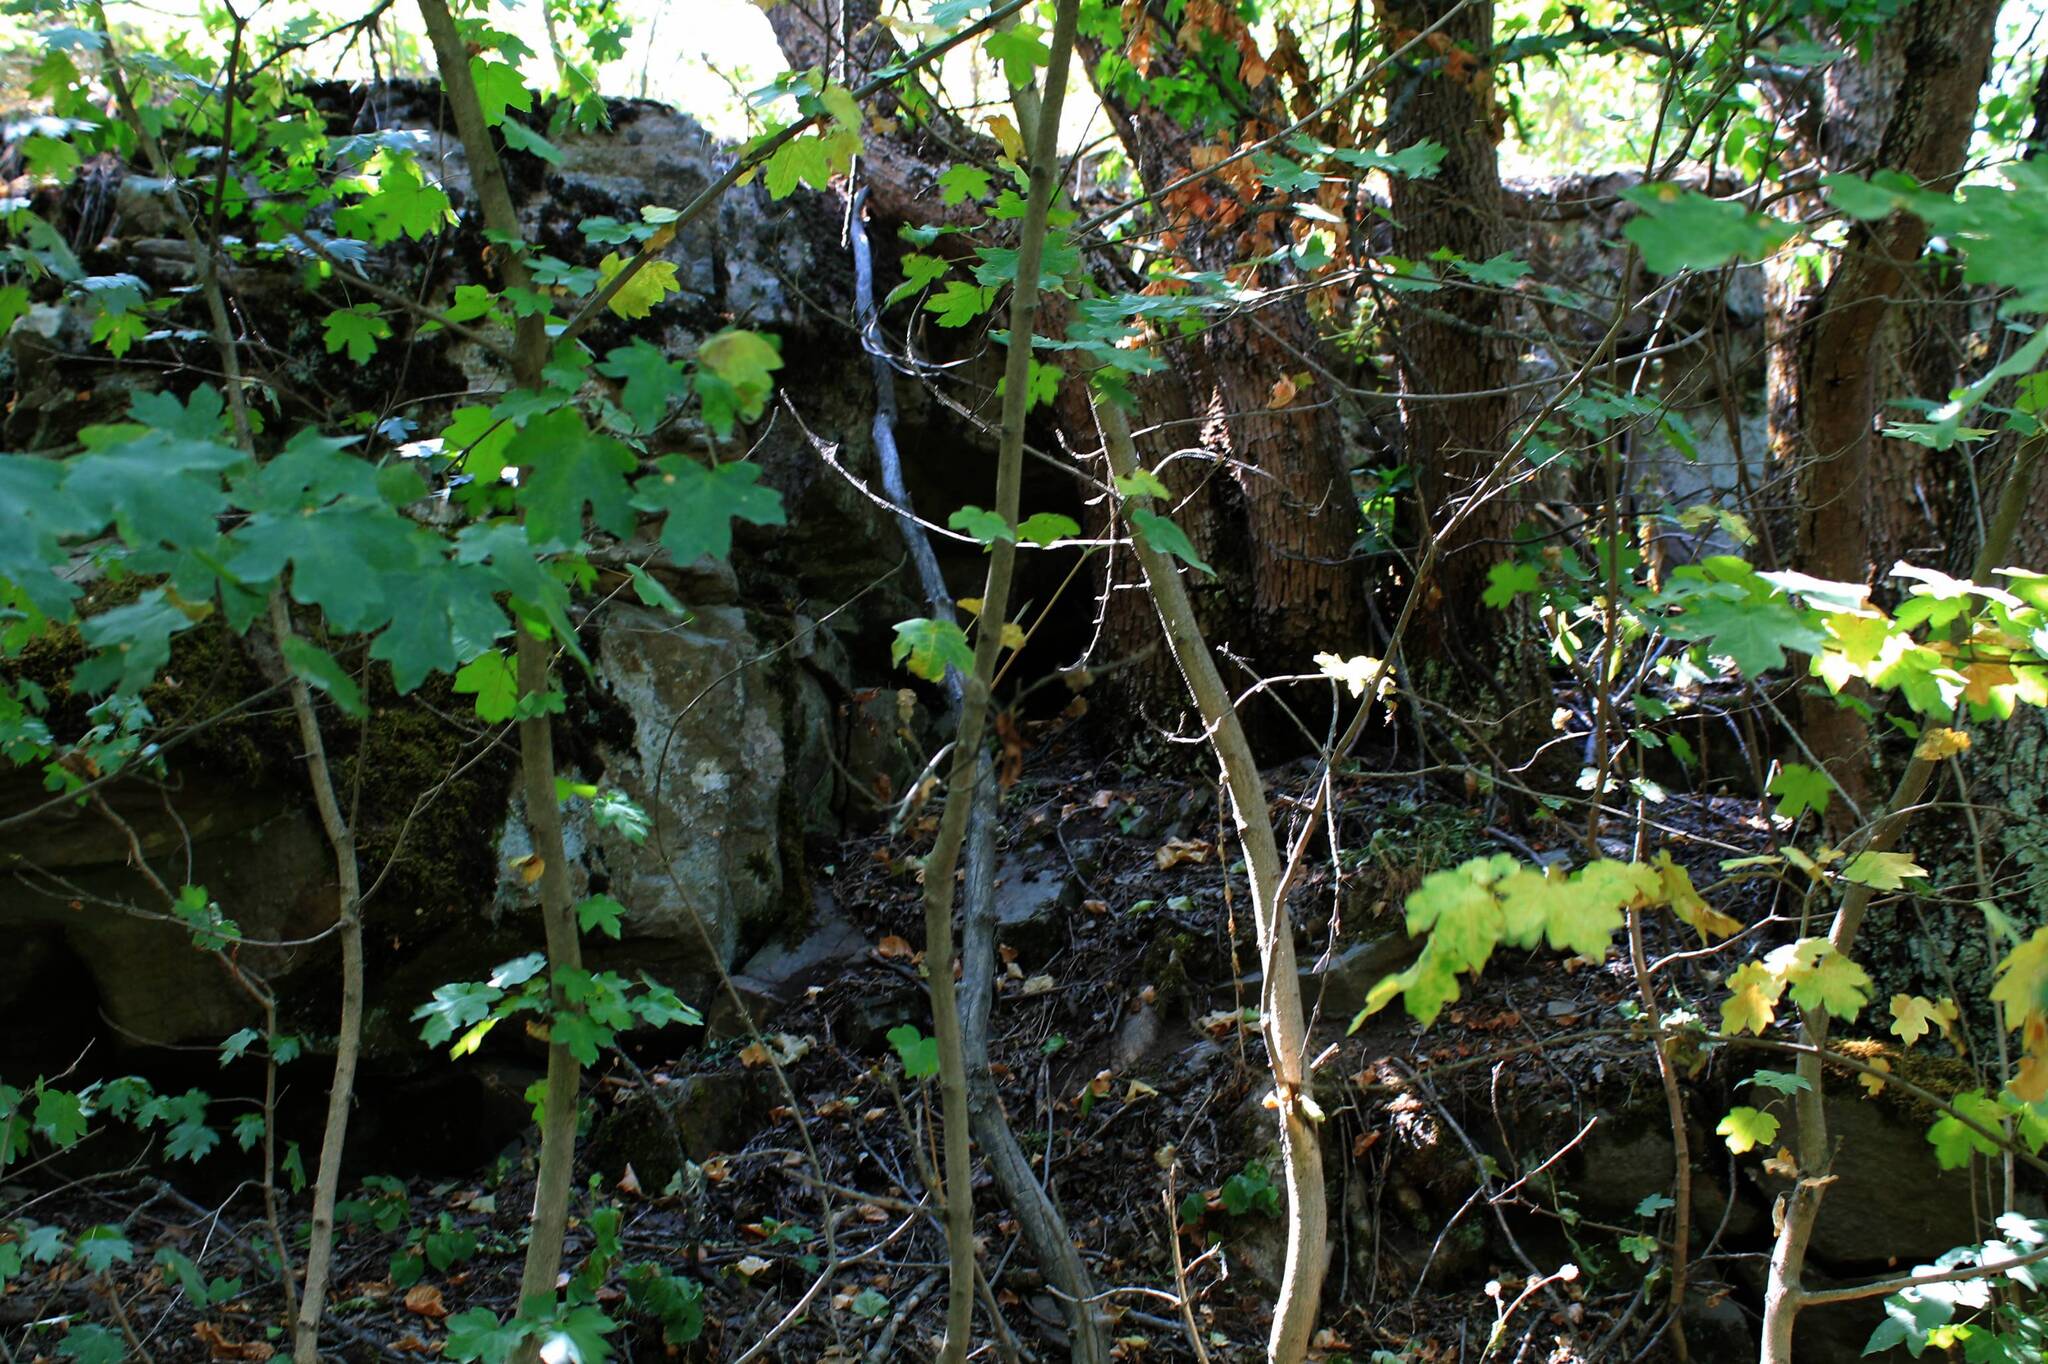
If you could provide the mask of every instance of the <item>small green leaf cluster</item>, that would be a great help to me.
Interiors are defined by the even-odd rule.
[[[1223,1211],[1233,1218],[1254,1215],[1273,1217],[1281,1214],[1281,1192],[1267,1166],[1261,1161],[1249,1161],[1237,1172],[1225,1178],[1212,1195],[1195,1189],[1183,1197],[1178,1210],[1179,1219],[1183,1226],[1196,1226],[1212,1209]]]
[[[2048,1284],[2039,1264],[2008,1264],[2048,1248],[2048,1222],[2007,1211],[1995,1219],[2000,1235],[1980,1244],[1956,1248],[1911,1272],[1917,1277],[1985,1267],[1989,1271],[1979,1276],[1909,1288],[1884,1299],[1884,1319],[1873,1331],[1862,1353],[1880,1355],[1903,1345],[1916,1358],[1934,1346],[1978,1364],[2020,1364],[2042,1358],[2048,1347],[2048,1316],[2040,1311],[2041,1296]]]
[[[535,1014],[541,1020],[536,1026],[552,1040],[566,1046],[581,1064],[594,1064],[601,1049],[614,1045],[620,1033],[639,1026],[699,1025],[703,1018],[669,988],[643,973],[637,986],[616,972],[597,972],[565,967],[549,972],[545,955],[536,951],[500,964],[485,981],[444,983],[411,1017],[421,1024],[422,1041],[437,1046],[452,1040],[451,1057],[473,1054],[499,1022],[520,1014]],[[616,901],[594,896],[579,908],[579,919],[610,931],[617,926]]]
[[[434,1228],[415,1228],[410,1231],[403,1246],[390,1260],[387,1275],[395,1288],[404,1289],[420,1281],[429,1267],[439,1274],[471,1259],[479,1250],[479,1241],[474,1231],[458,1225],[449,1213],[441,1212]]]
[[[94,1119],[103,1116],[143,1132],[163,1131],[166,1151],[173,1159],[196,1162],[218,1147],[222,1136],[207,1112],[214,1098],[195,1087],[178,1094],[160,1093],[142,1076],[123,1076],[66,1090],[39,1078],[25,1090],[0,1081],[0,1172],[29,1155],[37,1138],[56,1151],[70,1150],[89,1134]]]
[[[625,1308],[632,1315],[659,1324],[665,1345],[678,1348],[698,1339],[705,1324],[703,1289],[696,1281],[653,1262],[623,1263],[623,1215],[618,1205],[609,1203],[593,1208],[585,1222],[592,1249],[558,1296],[527,1298],[516,1316],[504,1321],[487,1308],[473,1308],[448,1318],[447,1358],[484,1364],[508,1364],[524,1342],[536,1342],[542,1358],[580,1364],[600,1364],[612,1355],[608,1338],[620,1325],[600,1307],[601,1295],[615,1278],[622,1285]]]

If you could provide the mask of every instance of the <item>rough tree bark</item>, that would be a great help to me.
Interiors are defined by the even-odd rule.
[[[1148,407],[1134,433],[1140,455],[1150,462],[1189,449],[1207,458],[1170,465],[1164,479],[1176,495],[1175,517],[1198,543],[1242,560],[1242,594],[1194,593],[1206,634],[1267,673],[1313,671],[1309,657],[1320,650],[1348,654],[1364,649],[1367,608],[1365,577],[1352,558],[1359,520],[1336,401],[1312,385],[1290,401],[1276,401],[1275,382],[1304,371],[1320,342],[1303,295],[1297,292],[1263,304],[1248,315],[1218,322],[1189,342],[1166,345],[1174,372],[1137,387]],[[1234,150],[1228,134],[1182,124],[1154,104],[1132,105],[1098,82],[1098,92],[1145,192],[1152,195],[1204,163],[1204,148]],[[1228,272],[1246,259],[1253,216],[1204,218],[1168,210],[1168,223],[1188,269]],[[1233,123],[1239,142],[1255,141],[1290,123],[1278,79],[1268,73],[1247,91],[1255,104]],[[1158,624],[1142,597],[1136,609],[1113,609],[1105,621],[1105,652],[1113,657],[1131,654],[1158,638]],[[1169,75],[1187,58],[1181,47],[1158,47],[1154,74]],[[1069,421],[1081,449],[1094,445],[1094,427]],[[1154,0],[1148,10],[1161,32],[1172,33],[1163,5]],[[1179,694],[1182,680],[1163,667],[1152,678]],[[1091,72],[1099,70],[1101,47],[1083,41]],[[1248,284],[1289,282],[1254,277]]]
[[[1427,47],[1399,66],[1390,90],[1388,144],[1399,149],[1427,139],[1446,151],[1435,177],[1394,176],[1390,194],[1394,253],[1419,262],[1446,248],[1475,263],[1510,249],[1496,145],[1499,134],[1491,57],[1494,16],[1491,0],[1414,0],[1390,9],[1391,38],[1438,24],[1448,47]],[[1503,291],[1452,285],[1435,292],[1405,294],[1392,319],[1392,341],[1403,393],[1402,418],[1424,524],[1441,525],[1491,470],[1511,443],[1519,403],[1506,389],[1516,378],[1519,348],[1510,330],[1509,299]],[[1505,557],[1520,512],[1514,498],[1497,496],[1468,516],[1441,549],[1433,580],[1416,584],[1433,627],[1415,641],[1422,659],[1463,675],[1451,690],[1469,700],[1483,687],[1500,710],[1494,718],[1516,732],[1535,732],[1551,705],[1536,637],[1526,622],[1483,605],[1490,566]]]
[[[1798,353],[1798,568],[1822,578],[1867,582],[1890,566],[1872,559],[1875,491],[1911,481],[1908,475],[1877,477],[1882,401],[1892,395],[1881,386],[1898,368],[1884,345],[1888,319],[1926,243],[1926,226],[1910,214],[1853,226],[1826,286],[1816,299]],[[1991,50],[2000,0],[1922,0],[1893,22],[1899,37],[1896,81],[1883,69],[1858,74],[1852,67],[1830,78],[1821,142],[1824,155],[1905,172],[1925,184],[1946,188],[1961,171]],[[1857,808],[1867,805],[1871,795],[1869,730],[1859,715],[1825,696],[1806,698],[1801,709],[1805,736]],[[1865,112],[1885,85],[1893,88],[1882,136],[1871,151]]]

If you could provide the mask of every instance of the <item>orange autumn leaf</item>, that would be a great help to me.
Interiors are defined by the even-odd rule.
[[[423,1283],[415,1285],[406,1292],[402,1300],[404,1307],[415,1315],[434,1320],[445,1318],[449,1313],[444,1303],[441,1290],[438,1286]]]

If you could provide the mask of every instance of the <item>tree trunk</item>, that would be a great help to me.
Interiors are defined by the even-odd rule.
[[[1134,434],[1142,459],[1188,451],[1203,458],[1170,465],[1165,480],[1176,496],[1175,517],[1201,527],[1190,536],[1242,564],[1241,590],[1194,593],[1205,635],[1264,674],[1313,672],[1312,654],[1367,652],[1365,578],[1352,556],[1359,520],[1336,399],[1312,378],[1319,338],[1303,295],[1298,290],[1263,304],[1252,313],[1216,323],[1191,340],[1159,342],[1172,370],[1137,388],[1147,405]],[[1270,265],[1243,279],[1259,223],[1256,179],[1241,192],[1212,179],[1200,187],[1220,210],[1207,215],[1169,200],[1160,205],[1170,246],[1189,270],[1227,272],[1253,286],[1292,283]],[[1100,86],[1098,92],[1146,194],[1158,194],[1212,157],[1235,149],[1217,135],[1181,123],[1150,103],[1133,105]],[[1159,626],[1143,604],[1105,617],[1103,654],[1126,657],[1159,640]],[[1238,136],[1249,143],[1287,124],[1278,78],[1268,74],[1249,90],[1257,105],[1236,122]],[[1095,444],[1084,394],[1062,408],[1063,424],[1083,449]],[[1181,680],[1162,654],[1149,674],[1161,696],[1183,696]],[[1180,47],[1159,46],[1156,74],[1170,74],[1184,57]],[[1084,42],[1091,72],[1098,70],[1103,49]],[[1153,4],[1151,21],[1170,34],[1161,5]],[[1111,578],[1112,599],[1135,577]]]
[[[1490,1],[1412,0],[1389,11],[1395,35],[1436,25],[1450,48],[1422,47],[1399,66],[1390,86],[1389,147],[1401,148],[1428,139],[1446,150],[1435,177],[1393,176],[1390,197],[1394,254],[1422,264],[1444,249],[1477,263],[1510,249],[1496,146],[1499,131],[1491,58],[1494,11]],[[1517,377],[1519,346],[1513,334],[1508,297],[1503,291],[1459,286],[1446,269],[1446,288],[1405,295],[1391,322],[1392,345],[1403,392],[1402,418],[1423,520],[1438,527],[1470,497],[1513,440],[1519,404],[1508,388]],[[1482,600],[1491,566],[1508,556],[1521,507],[1512,496],[1495,495],[1469,515],[1443,543],[1433,581],[1417,584],[1430,625],[1413,643],[1431,685],[1468,701],[1487,695],[1505,729],[1536,738],[1551,709],[1541,643],[1525,613],[1488,608]]]
[[[1911,468],[1879,467],[1882,442],[1877,435],[1885,384],[1899,367],[1885,345],[1888,316],[1927,240],[1924,224],[1909,214],[1852,227],[1828,284],[1816,300],[1798,353],[1798,569],[1826,579],[1869,582],[1890,565],[1872,560],[1876,524],[1904,519],[1893,505],[1874,513],[1874,492],[1911,486]],[[1855,63],[1830,78],[1822,138],[1822,159],[1894,168],[1936,188],[1951,185],[1962,167],[1990,54],[1999,0],[1922,0],[1890,27],[1899,33],[1898,63],[1858,71]],[[1857,808],[1871,799],[1869,729],[1859,715],[1823,695],[1802,702],[1805,736]],[[1889,118],[1872,154],[1867,113],[1889,86]]]

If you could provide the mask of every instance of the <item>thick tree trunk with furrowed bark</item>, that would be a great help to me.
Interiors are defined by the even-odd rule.
[[[1889,504],[1913,481],[1898,449],[1880,470],[1880,457],[1893,442],[1880,441],[1881,397],[1895,367],[1896,349],[1885,346],[1888,319],[1926,244],[1926,226],[1912,215],[1854,225],[1800,343],[1798,375],[1798,568],[1819,578],[1870,582],[1890,566],[1872,559],[1877,525],[1896,527],[1906,518],[1897,506],[1877,507],[1881,490],[1892,488]],[[1924,184],[1947,187],[1961,171],[1989,58],[2000,0],[1921,0],[1894,25],[1900,44],[1895,68],[1859,81],[1848,71],[1831,80],[1822,142],[1847,166],[1859,162],[1904,172]],[[1872,795],[1868,728],[1859,715],[1824,696],[1807,698],[1802,717],[1807,740],[1857,807]],[[1871,151],[1867,115],[1872,87],[1893,89],[1881,137]]]
[[[1395,255],[1423,263],[1445,249],[1471,262],[1484,261],[1510,248],[1496,145],[1499,132],[1492,63],[1493,5],[1452,0],[1416,0],[1390,9],[1391,42],[1438,24],[1442,45],[1423,45],[1399,67],[1390,90],[1388,145],[1399,149],[1427,140],[1445,149],[1436,175],[1392,177],[1390,200]],[[1393,318],[1391,341],[1404,395],[1402,417],[1423,520],[1438,528],[1476,496],[1513,442],[1520,406],[1513,392],[1520,348],[1510,330],[1509,297],[1501,290],[1459,286],[1449,270],[1450,287],[1405,295]],[[1496,706],[1493,717],[1509,731],[1538,739],[1551,707],[1540,642],[1525,616],[1488,607],[1482,600],[1492,565],[1510,556],[1520,506],[1513,496],[1494,491],[1468,512],[1442,544],[1433,580],[1417,584],[1426,614],[1414,647],[1458,697]]]

